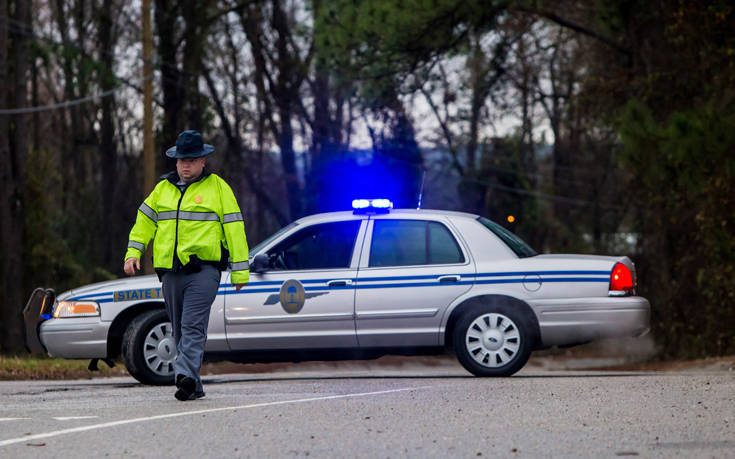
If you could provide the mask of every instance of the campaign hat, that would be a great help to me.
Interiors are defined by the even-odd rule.
[[[192,130],[185,130],[179,134],[175,146],[170,148],[166,152],[166,156],[173,158],[196,158],[208,155],[214,151],[214,146],[204,143],[201,135],[198,131]]]

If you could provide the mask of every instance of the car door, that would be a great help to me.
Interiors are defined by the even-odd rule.
[[[228,342],[232,350],[316,349],[320,348],[353,347],[357,345],[354,323],[354,285],[361,245],[365,230],[361,217],[344,221],[320,223],[298,228],[270,248],[265,249],[271,261],[271,268],[265,273],[251,273],[250,282],[238,293],[229,284],[225,290],[225,325]]]
[[[361,259],[356,294],[356,327],[358,342],[361,347],[426,346],[438,345],[439,340],[439,327],[444,310],[459,296],[470,289],[474,280],[475,269],[468,250],[464,246],[447,220],[441,218],[429,219],[400,218],[393,215],[374,217],[368,227],[369,238],[366,242]]]

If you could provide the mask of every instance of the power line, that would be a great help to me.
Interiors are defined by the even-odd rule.
[[[59,103],[41,106],[17,108],[13,109],[0,109],[0,115],[13,115],[33,113],[50,110],[60,109],[78,105],[106,97],[127,88],[127,85],[122,85],[115,88],[93,95],[69,101],[65,101]],[[134,81],[131,84],[142,82],[153,77],[152,74]]]
[[[452,176],[460,181],[476,183],[511,193],[521,195],[531,196],[542,199],[566,203],[578,206],[591,206],[598,205],[600,208],[614,210],[624,210],[624,206],[606,204],[599,202],[586,200],[536,191],[503,185],[492,181],[460,176]],[[428,170],[424,165],[378,153],[373,155],[386,159],[391,162],[401,162],[424,171]]]
[[[459,180],[474,182],[515,194],[533,196],[538,198],[557,201],[575,205],[585,206],[597,204],[604,208],[611,209],[622,209],[622,207],[602,204],[591,201],[584,200],[502,185],[491,181],[465,177],[458,177]],[[94,95],[72,100],[43,106],[8,109],[0,109],[0,115],[11,115],[24,114],[66,108],[97,100],[111,95],[127,88],[126,84]],[[9,17],[0,15],[0,20],[6,21],[11,24],[11,31],[31,38],[48,42],[56,45],[75,48],[85,52],[83,48],[73,43],[62,43],[48,37],[41,36],[35,33],[30,25],[21,22]],[[510,174],[520,177],[543,177],[540,173],[516,171],[495,166],[484,166],[488,169]],[[401,162],[424,171],[426,170],[423,164],[406,160],[379,153],[375,156],[380,156],[391,162]],[[132,85],[153,78],[153,73],[145,77],[126,83]],[[159,66],[178,67],[169,62],[159,61]],[[567,183],[580,183],[579,181],[566,179]],[[237,104],[230,102],[225,102],[231,107]],[[578,168],[564,167],[566,169],[575,170]],[[178,81],[171,81],[175,84],[179,85]]]
[[[604,204],[598,202],[573,198],[530,190],[507,186],[491,182],[478,179],[468,179],[466,178],[462,180],[486,185],[491,188],[499,189],[508,192],[516,194],[531,196],[543,199],[561,202],[581,206],[586,206],[599,205],[600,208],[615,210],[623,210],[625,207],[614,205]]]

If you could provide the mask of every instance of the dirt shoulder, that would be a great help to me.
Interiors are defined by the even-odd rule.
[[[735,356],[715,357],[692,360],[631,362],[621,357],[615,357],[595,355],[543,355],[530,358],[526,368],[553,371],[575,370],[582,371],[630,371],[675,372],[702,371],[731,372],[735,371]],[[379,359],[366,361],[283,363],[261,364],[239,364],[226,362],[204,363],[202,370],[202,375],[210,375],[234,373],[250,374],[259,373],[269,373],[291,369],[298,371],[308,371],[316,368],[353,369],[369,370],[373,368],[379,369],[393,368],[398,370],[402,367],[419,365],[430,367],[459,365],[452,355],[430,357],[414,357],[386,356]],[[103,363],[99,361],[99,371],[93,372],[88,370],[89,360],[81,361],[31,357],[0,357],[0,380],[42,380],[87,379],[128,375],[123,364],[117,363],[114,368],[109,368]]]
[[[546,357],[531,358],[528,365],[534,365],[549,370],[575,370],[614,371],[640,371],[663,372],[712,371],[735,371],[735,356],[713,357],[689,360],[652,361],[630,362],[623,358],[587,356],[583,357],[550,356]]]
[[[124,376],[129,375],[123,365],[118,364],[113,368],[109,368],[103,363],[99,362],[99,371],[93,372],[88,370],[89,360],[67,360],[23,355],[19,356],[0,356],[0,380],[51,380],[74,379],[89,379],[97,377]]]

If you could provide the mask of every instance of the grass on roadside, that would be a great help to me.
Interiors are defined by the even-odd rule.
[[[100,371],[92,372],[88,370],[89,360],[76,360],[54,359],[46,357],[33,356],[27,355],[7,356],[0,355],[0,380],[32,380],[55,379],[89,379],[102,376],[123,376],[128,375],[123,365],[118,364],[112,369],[108,368],[106,364],[100,361],[98,367]]]

